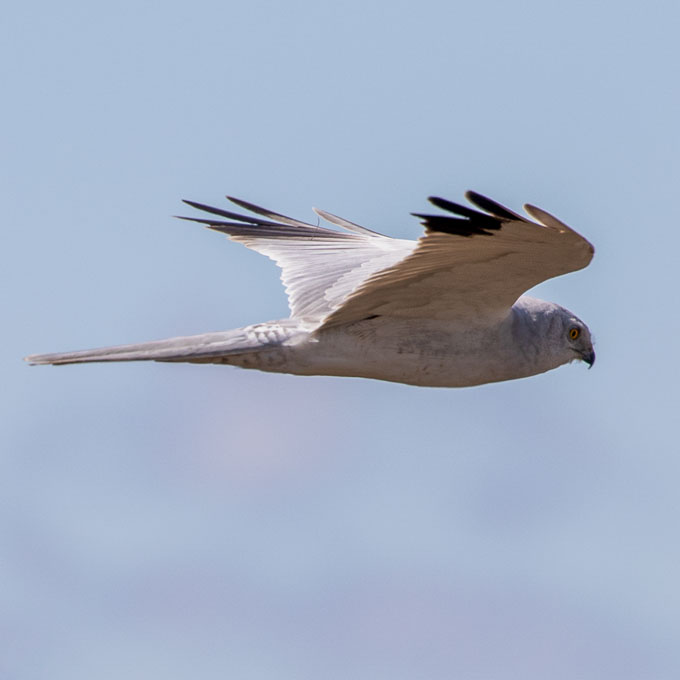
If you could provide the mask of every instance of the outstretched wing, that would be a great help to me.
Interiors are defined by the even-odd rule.
[[[525,211],[537,221],[529,220],[491,200],[474,192],[467,192],[466,197],[479,211],[440,198],[430,197],[431,203],[450,214],[418,214],[427,230],[415,249],[400,261],[375,273],[355,288],[342,304],[324,319],[322,327],[346,323],[373,315],[450,320],[472,320],[491,323],[505,316],[519,296],[533,286],[547,279],[583,268],[591,261],[594,251],[593,246],[580,235],[548,213],[531,205],[525,205]]]
[[[241,243],[273,259],[282,270],[281,278],[287,291],[292,317],[316,324],[339,307],[348,295],[376,272],[387,268],[402,260],[418,246],[415,241],[390,238],[324,211],[315,211],[324,219],[349,231],[337,231],[303,222],[232,197],[227,197],[230,201],[260,217],[223,210],[191,201],[183,201],[193,207],[217,217],[208,219],[182,217],[206,225],[215,230],[228,234],[230,239]]]
[[[261,217],[254,217],[188,201],[188,205],[215,216],[211,218],[184,218],[202,223],[271,258],[281,267],[292,316],[321,327],[353,322],[373,315],[450,320],[461,319],[492,323],[505,315],[520,295],[541,281],[585,267],[592,260],[593,246],[569,227],[541,209],[526,204],[525,209],[532,221],[475,192],[467,192],[466,197],[478,210],[435,197],[428,199],[445,214],[415,214],[427,229],[418,242],[390,238],[323,211],[316,212],[331,223],[349,231],[337,231],[303,222],[228,196],[233,203]]]

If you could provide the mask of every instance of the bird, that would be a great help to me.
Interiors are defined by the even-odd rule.
[[[203,215],[181,218],[202,224],[272,259],[279,267],[288,298],[291,317],[230,330],[91,350],[26,356],[30,364],[68,364],[92,362],[145,361],[223,364],[288,374],[362,377],[428,387],[465,387],[529,377],[580,359],[591,368],[596,358],[588,326],[563,306],[524,295],[528,290],[542,281],[587,267],[595,250],[585,238],[543,209],[525,203],[525,217],[472,190],[465,193],[469,206],[432,196],[428,200],[439,211],[410,213],[421,221],[424,232],[417,241],[389,237],[316,207],[313,211],[333,228],[304,222],[234,197],[225,197],[246,214],[187,200],[183,202]]]

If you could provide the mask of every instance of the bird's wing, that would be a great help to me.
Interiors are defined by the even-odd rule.
[[[390,238],[323,211],[316,211],[326,220],[349,231],[340,232],[303,222],[238,199],[228,198],[235,204],[261,217],[254,217],[188,201],[188,205],[224,219],[183,218],[202,223],[271,258],[281,267],[292,316],[325,327],[356,321],[373,315],[450,320],[475,320],[490,323],[505,316],[516,299],[525,291],[544,280],[583,268],[590,262],[594,251],[592,245],[569,227],[541,209],[526,204],[525,209],[532,221],[475,192],[467,192],[466,197],[479,211],[439,198],[429,198],[432,203],[449,214],[418,214],[427,230],[418,242]]]
[[[403,259],[418,246],[415,241],[390,238],[324,211],[316,212],[326,220],[349,231],[338,231],[306,223],[229,196],[230,201],[260,217],[223,210],[191,201],[185,201],[188,205],[218,217],[208,219],[196,218],[182,218],[205,224],[215,230],[228,234],[230,238],[269,257],[282,268],[281,277],[287,292],[292,317],[316,324],[339,307],[348,295],[376,272],[390,267]]]
[[[432,203],[450,215],[415,214],[427,229],[415,248],[400,260],[362,280],[357,277],[352,291],[341,304],[324,319],[320,327],[327,327],[359,320],[373,315],[450,320],[475,320],[480,323],[492,323],[505,316],[518,297],[530,288],[547,279],[583,268],[591,261],[594,251],[592,245],[576,232],[543,210],[527,204],[525,210],[534,222],[477,193],[467,192],[466,197],[479,211],[438,198],[429,198]]]

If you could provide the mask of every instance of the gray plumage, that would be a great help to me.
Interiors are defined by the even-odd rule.
[[[426,230],[418,241],[391,238],[319,209],[316,214],[344,231],[309,224],[232,197],[228,199],[253,216],[189,201],[184,202],[211,217],[183,217],[203,224],[273,259],[280,267],[292,314],[289,319],[257,324],[240,329],[102,349],[28,356],[32,365],[144,360],[223,364],[303,375],[359,376],[427,386],[468,386],[535,375],[580,358],[592,366],[595,356],[588,327],[570,312],[558,305],[522,295],[525,291],[546,279],[583,268],[591,261],[594,250],[588,241],[547,212],[527,204],[524,209],[534,222],[475,192],[465,195],[475,209],[433,196],[429,201],[444,212],[432,214],[416,213]]]

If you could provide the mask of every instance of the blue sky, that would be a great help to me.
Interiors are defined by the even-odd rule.
[[[0,469],[0,676],[15,679],[140,678],[678,678],[677,622],[680,611],[678,517],[678,217],[675,207],[680,179],[678,3],[434,2],[304,2],[16,3],[5,11],[0,29],[3,70],[2,142],[4,343]],[[218,367],[149,364],[28,368],[19,359],[29,353],[75,349],[224,329],[288,315],[277,271],[272,262],[198,226],[174,220],[183,197],[219,205],[226,193],[309,219],[312,204],[394,236],[417,238],[421,228],[409,212],[423,210],[431,193],[458,200],[469,187],[516,208],[526,201],[545,207],[596,245],[596,258],[587,270],[543,284],[534,294],[564,304],[590,325],[599,357],[592,372],[576,364],[527,380],[463,390],[424,389],[355,379],[297,378]]]

